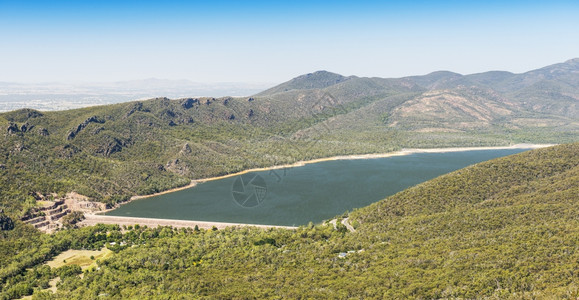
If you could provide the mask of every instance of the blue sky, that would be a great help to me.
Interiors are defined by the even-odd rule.
[[[436,70],[449,70],[464,74],[495,70],[505,70],[519,73],[579,56],[579,1],[415,1],[294,1],[290,2],[252,1],[16,1],[0,0],[0,81],[22,82],[73,81],[113,81],[149,78],[186,79],[202,82],[281,82],[302,74],[319,70],[326,70],[346,75],[393,77],[425,74]]]

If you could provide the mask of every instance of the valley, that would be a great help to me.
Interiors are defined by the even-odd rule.
[[[4,300],[30,295],[40,298],[61,299],[162,297],[201,298],[478,298],[540,297],[575,298],[578,294],[577,247],[578,243],[577,204],[579,60],[575,59],[520,74],[496,71],[470,75],[442,72],[393,79],[344,76],[322,70],[304,75],[249,97],[222,97],[160,98],[58,111],[23,109],[0,113],[0,295]],[[324,216],[266,226],[241,226],[252,223],[249,219],[205,224],[198,216],[192,221],[142,219],[94,215],[96,211],[124,208],[153,199],[147,196],[158,194],[166,201],[200,181],[193,191],[226,180],[247,179],[248,170],[276,171],[297,164],[292,173],[324,165],[354,171],[353,158],[367,171],[381,159],[442,156],[455,163],[464,151],[482,148],[511,152],[436,172],[417,171],[422,177],[387,193],[384,172],[354,174],[361,179],[375,178],[376,195],[352,206],[336,206],[334,210],[306,205],[298,214],[327,211]],[[106,258],[88,261],[90,269],[74,263],[50,267],[44,263],[69,250],[107,251]],[[343,194],[355,199],[355,190],[343,182],[329,190],[331,200]],[[264,193],[264,186],[257,185],[256,196],[234,200],[240,205],[254,205]],[[304,175],[292,178],[306,181],[285,188],[310,193],[303,186],[315,182]],[[408,179],[403,174],[415,167],[402,167],[391,173],[401,181]],[[228,183],[226,192],[243,194],[234,181]],[[549,146],[512,155],[507,155],[540,145]],[[198,207],[182,213],[204,212]],[[271,181],[267,193],[276,192]]]
[[[348,156],[310,161],[287,166],[249,170],[225,176],[203,180],[196,180],[194,186],[186,189],[136,200],[106,212],[106,216],[147,218],[151,223],[156,219],[168,219],[246,224],[288,226],[303,226],[309,223],[319,224],[338,215],[363,207],[410,187],[446,173],[480,162],[529,150],[532,146],[521,145],[517,147],[481,149],[454,149],[406,150],[382,155]],[[236,192],[236,184],[241,180],[243,184],[238,198]],[[263,188],[264,194],[258,194],[255,188]],[[250,203],[255,195],[258,202]],[[254,183],[250,180],[253,176],[258,181]],[[534,144],[534,148],[545,147]]]
[[[195,180],[234,173],[249,169],[280,165],[333,156],[386,153],[406,148],[427,148],[505,146],[521,143],[566,143],[576,141],[579,130],[577,106],[579,61],[575,59],[521,74],[491,72],[471,75],[444,72],[394,79],[347,77],[324,71],[304,75],[250,97],[207,97],[176,99],[161,98],[62,111],[47,112],[25,109],[0,114],[0,130],[4,132],[0,146],[0,176],[9,179],[0,183],[0,201],[8,215],[20,217],[35,206],[34,195],[64,194],[74,192],[111,207],[136,195],[148,195],[186,185]],[[543,95],[542,100],[526,97],[527,93]]]

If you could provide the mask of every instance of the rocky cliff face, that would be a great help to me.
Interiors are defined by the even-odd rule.
[[[91,123],[97,123],[101,124],[105,123],[105,120],[101,119],[96,116],[92,116],[90,117],[80,124],[74,129],[69,132],[67,136],[67,140],[71,140],[75,138],[79,133]]]

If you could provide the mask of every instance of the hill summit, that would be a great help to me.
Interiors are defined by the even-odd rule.
[[[310,73],[299,76],[289,81],[276,86],[258,94],[258,96],[261,95],[273,94],[293,90],[318,89],[326,88],[344,81],[350,79],[350,77],[346,77],[342,75],[322,70],[323,71],[317,71],[313,73]]]

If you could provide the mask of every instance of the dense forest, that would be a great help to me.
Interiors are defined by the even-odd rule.
[[[576,299],[579,295],[579,218],[579,142],[530,151],[477,164],[420,184],[381,201],[337,218],[347,218],[356,231],[328,223],[301,227],[295,230],[278,229],[234,228],[211,230],[106,226],[102,225],[61,231],[51,235],[41,234],[19,221],[15,221],[13,230],[0,231],[0,268],[1,297],[7,299],[32,294],[35,299],[158,298],[224,298],[228,299],[343,298],[363,299],[402,298],[557,298]],[[84,270],[71,264],[52,269],[43,263],[66,249],[97,249],[105,246],[115,252],[110,258],[96,261],[96,266]],[[49,281],[58,277],[57,293],[48,292]]]

